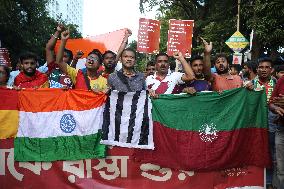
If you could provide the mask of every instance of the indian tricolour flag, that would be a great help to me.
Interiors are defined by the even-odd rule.
[[[39,89],[37,90],[23,90],[19,92],[19,126],[17,136],[14,143],[15,149],[15,160],[20,161],[44,161],[67,160],[74,160],[105,157],[105,145],[100,144],[101,137],[102,117],[106,98],[105,94],[95,94],[91,92],[80,90],[72,90],[64,91],[61,89]]]
[[[267,113],[266,97],[264,91],[249,91],[243,88],[225,91],[221,94],[216,92],[208,93],[199,93],[195,96],[185,95],[162,95],[157,99],[153,99],[152,104],[153,127],[155,150],[136,150],[135,155],[135,159],[139,161],[156,164],[165,167],[174,168],[182,170],[216,170],[254,165],[253,166],[265,167],[269,166],[270,162],[268,146]]]

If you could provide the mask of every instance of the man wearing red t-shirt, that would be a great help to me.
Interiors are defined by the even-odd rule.
[[[284,188],[284,77],[282,76],[277,82],[272,94],[270,104],[269,106],[270,110],[278,114],[279,116],[278,122],[275,134],[275,143],[276,163],[276,173],[280,184],[279,188],[282,189]]]
[[[44,88],[48,87],[48,79],[46,75],[36,70],[37,62],[37,56],[34,54],[29,52],[24,54],[23,53],[20,57],[20,60],[22,68],[22,72],[15,78],[14,86],[18,87],[19,88]]]

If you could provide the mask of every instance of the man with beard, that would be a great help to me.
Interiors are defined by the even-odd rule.
[[[146,89],[145,84],[144,74],[139,72],[135,72],[134,66],[136,62],[136,52],[129,48],[127,48],[122,51],[121,59],[122,65],[122,69],[118,71],[111,74],[108,78],[108,86],[113,90],[115,90],[123,92],[132,92],[144,90]]]
[[[71,79],[75,86],[75,89],[81,89],[92,90],[96,92],[100,91],[105,92],[107,89],[107,82],[106,78],[102,77],[98,71],[98,70],[102,63],[102,59],[100,51],[96,49],[89,53],[86,59],[86,68],[79,70],[76,69],[70,66],[65,62],[63,60],[64,49],[68,39],[69,39],[69,30],[67,30],[61,33],[61,42],[56,58],[56,62],[58,65],[61,71],[68,75]]]
[[[186,88],[182,91],[184,92],[188,92],[189,88],[193,88],[196,92],[207,91],[211,91],[211,85],[209,81],[210,79],[211,72],[210,67],[204,64],[204,61],[202,56],[198,56],[198,55],[192,57],[189,62],[195,75],[195,77],[196,79],[186,84]]]
[[[201,56],[193,56],[190,60],[189,62],[194,73],[196,79],[188,83],[186,83],[186,88],[182,91],[191,94],[195,92],[207,91],[211,91],[212,89],[210,81],[211,76],[210,59],[210,54],[212,50],[212,42],[208,43],[201,37],[199,38],[203,41],[204,51],[204,58]]]
[[[229,72],[229,68],[228,59],[226,55],[222,54],[218,54],[215,59],[215,65],[217,73],[218,74],[212,74],[212,80],[213,78],[212,85],[213,91],[217,91],[221,92],[221,91],[230,89],[242,87],[242,83],[243,83],[239,75],[231,75]]]
[[[251,81],[256,77],[257,71],[257,63],[254,61],[248,61],[243,64],[243,69],[242,71],[243,75],[243,79],[246,84],[248,82],[246,81]]]
[[[36,70],[37,62],[37,57],[35,54],[28,52],[29,53],[22,54],[19,59],[20,59],[21,66],[22,70],[19,75],[15,78],[14,85],[17,88],[37,88],[48,87],[48,79],[46,75]]]
[[[190,66],[187,62],[183,56],[181,52],[175,52],[173,56],[176,59],[181,62],[182,65],[185,73],[176,72],[170,73],[169,72],[169,65],[170,67],[169,59],[168,55],[165,53],[160,53],[156,55],[155,63],[156,69],[155,75],[151,75],[146,78],[146,82],[148,90],[149,90],[150,96],[155,97],[159,94],[172,94],[174,90],[175,87],[180,84],[184,84],[184,82],[194,80],[195,78],[194,74]]]
[[[122,52],[125,48],[128,43],[128,38],[132,35],[132,31],[129,29],[125,29],[125,35],[117,53],[117,55],[112,51],[108,50],[102,55],[103,59],[104,70],[101,75],[107,79],[108,78],[110,74],[114,72],[120,57],[121,57]]]

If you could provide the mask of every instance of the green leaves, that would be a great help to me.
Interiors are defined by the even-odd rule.
[[[221,52],[232,53],[232,52],[224,43],[237,29],[237,0],[178,0],[174,1],[166,0],[140,0],[140,8],[147,11],[147,8],[158,6],[157,19],[161,20],[161,39],[160,50],[165,52],[166,48],[168,24],[167,23],[169,19],[180,19],[195,20],[192,53],[201,53],[203,50],[198,40],[198,36],[202,36],[207,40],[213,42],[213,53]],[[256,36],[255,37],[254,46],[257,50],[256,54],[260,54],[266,51],[274,51],[284,46],[284,4],[283,0],[242,0],[240,7],[240,32],[248,39],[251,31],[254,30]]]
[[[3,47],[5,47],[9,49],[13,65],[15,66],[18,57],[21,52],[26,51],[31,51],[39,55],[41,59],[45,59],[45,46],[50,37],[50,34],[54,33],[57,25],[57,21],[49,17],[47,12],[46,7],[48,0],[31,0],[27,1],[21,0],[6,0],[8,1],[1,0],[0,7],[1,16],[0,17],[0,38]],[[77,26],[74,25],[70,25],[71,35],[76,38],[82,37],[80,33],[77,30]]]

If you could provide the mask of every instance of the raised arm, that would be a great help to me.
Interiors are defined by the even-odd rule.
[[[202,40],[204,47],[204,61],[203,72],[206,78],[204,79],[209,80],[211,79],[211,56],[212,46],[213,48],[212,42],[209,43],[205,41],[202,37],[199,38]]]
[[[71,67],[76,68],[77,63],[80,58],[84,55],[83,51],[79,50],[76,52],[76,54],[73,59],[70,65]]]
[[[122,52],[126,47],[128,43],[128,38],[132,35],[132,31],[130,29],[126,29],[125,31],[125,35],[121,44],[117,53],[116,60],[117,63],[118,61],[121,56]]]
[[[51,63],[51,62],[55,61],[55,55],[54,50],[57,40],[61,34],[61,32],[65,30],[65,29],[64,25],[60,24],[59,23],[54,34],[52,34],[50,39],[46,45],[45,52],[46,50],[46,58],[47,64]]]
[[[175,52],[173,55],[174,58],[181,62],[182,65],[185,73],[182,77],[182,80],[185,81],[191,81],[195,79],[195,76],[193,71],[191,67],[187,62],[183,56],[181,52]]]
[[[56,62],[58,65],[61,71],[65,73],[66,75],[67,73],[67,65],[68,67],[67,63],[63,62],[64,50],[65,47],[68,39],[69,39],[69,30],[65,30],[65,31],[61,33],[61,41],[56,57]]]

